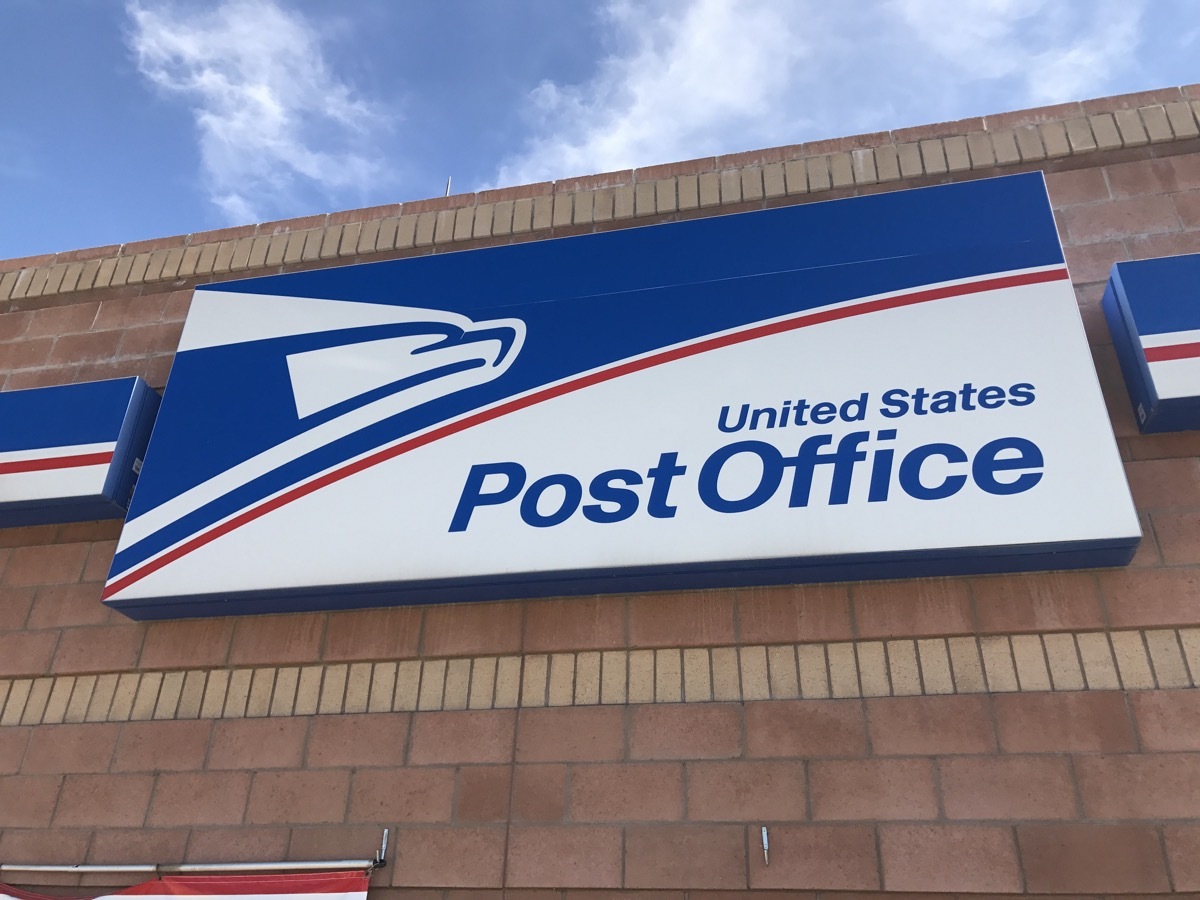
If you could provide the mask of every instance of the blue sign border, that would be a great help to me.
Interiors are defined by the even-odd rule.
[[[654,592],[850,581],[864,581],[1128,566],[1141,539],[1111,541],[956,549],[950,552],[869,554],[794,560],[781,564],[779,560],[751,560],[720,566],[702,564],[559,572],[541,578],[522,575],[419,581],[356,587],[336,586],[170,598],[157,601],[105,602],[136,621],[180,618],[344,610],[393,606],[547,598],[560,596]]]

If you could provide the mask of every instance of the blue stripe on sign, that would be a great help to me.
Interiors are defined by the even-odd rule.
[[[1148,335],[1200,329],[1200,253],[1177,256],[1116,263],[1113,268],[1113,278],[1117,285],[1118,297],[1131,313],[1138,335]]]
[[[103,381],[48,387],[0,393],[0,452],[43,449],[117,441],[137,381],[136,377]]]
[[[519,318],[527,325],[525,348],[501,379],[424,406],[406,419],[397,434],[404,434],[578,373],[685,341],[805,309],[938,282],[1063,263],[1062,255],[1040,172],[1017,176],[504,247],[223,283],[213,290],[342,300],[447,310],[476,319]],[[135,517],[310,427],[295,416],[285,356],[305,347],[305,336],[198,349],[178,354],[131,517]],[[172,460],[171,466],[155,466],[155,457]]]
[[[318,586],[312,588],[157,598],[150,602],[110,600],[104,602],[136,620],[170,619],[181,615],[207,616],[352,609],[378,606],[538,598],[585,593],[611,593],[906,578],[1121,566],[1129,564],[1136,549],[1137,539],[991,547],[782,560],[756,560],[725,564],[695,564],[573,571],[414,582]]]

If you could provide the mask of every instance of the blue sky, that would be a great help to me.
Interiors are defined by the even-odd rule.
[[[352,4],[298,0],[0,0],[6,51],[0,55],[0,259],[441,195],[450,175],[456,192],[619,169],[1200,81],[1200,0],[661,0],[357,0]]]

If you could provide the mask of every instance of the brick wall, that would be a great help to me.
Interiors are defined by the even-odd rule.
[[[367,856],[384,826],[397,827],[394,865],[375,877],[381,886],[673,889],[822,888],[828,890],[1015,893],[1156,893],[1176,890],[1200,889],[1198,809],[1200,805],[1199,704],[1190,691],[1094,692],[596,707],[57,725],[4,729],[0,748],[1,786],[4,859],[107,862]],[[771,865],[764,866],[758,841],[761,823],[770,825]]]
[[[374,876],[379,891],[432,900],[449,890],[555,898],[560,890],[709,892],[754,890],[1091,895],[1200,892],[1200,440],[1193,434],[1138,436],[1098,302],[1112,261],[1200,250],[1200,88],[1192,87],[501,191],[0,264],[0,384],[9,389],[137,373],[162,386],[195,282],[490,244],[1043,168],[1146,538],[1132,566],[1117,570],[767,588],[137,624],[104,610],[98,597],[120,526],[105,522],[0,531],[0,862],[148,862],[370,856],[383,825],[394,829],[393,865]],[[770,827],[771,861],[764,866],[758,829]]]

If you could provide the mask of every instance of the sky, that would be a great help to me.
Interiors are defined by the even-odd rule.
[[[454,193],[560,178],[949,120],[1078,99],[1200,82],[1200,0],[353,0],[0,0],[4,50],[0,55],[0,259],[110,244],[437,196],[451,177]]]

